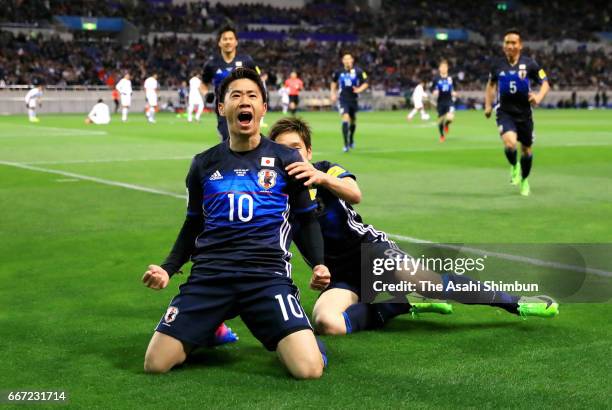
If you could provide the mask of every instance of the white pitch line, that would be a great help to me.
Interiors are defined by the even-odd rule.
[[[497,252],[493,252],[481,249],[445,244],[438,244],[431,241],[403,235],[388,233],[388,236],[393,239],[415,243],[419,243],[432,244],[439,247],[462,251],[480,255],[488,255],[503,259],[521,262],[544,267],[552,267],[564,270],[579,272],[587,272],[601,276],[612,277],[612,272],[591,268],[574,265],[569,265],[527,257]],[[28,170],[65,176],[112,186],[144,192],[186,200],[187,196],[137,185],[108,180],[79,174],[45,168],[19,163],[0,160],[0,164]]]
[[[0,160],[0,164],[3,165],[40,172],[54,174],[98,183],[106,185],[124,188],[144,192],[161,195],[173,197],[186,200],[186,195],[175,194],[170,192],[159,190],[138,185],[103,179],[70,172],[61,171],[24,164],[5,161]]]
[[[36,161],[22,162],[19,164],[32,165],[51,165],[74,164],[101,163],[127,162],[146,161],[156,161],[179,160],[189,160],[193,158],[193,156],[178,156],[174,157],[146,158],[111,158],[91,159],[71,160],[49,161]]]
[[[578,272],[582,272],[582,271],[602,276],[612,276],[612,272],[603,270],[575,265],[571,265],[542,260],[535,258],[527,257],[504,253],[463,246],[448,244],[441,244],[408,236],[389,233],[388,236],[393,239],[407,242],[416,243],[432,244],[436,247],[461,251],[482,256],[491,256],[503,259],[530,264],[537,266],[556,268],[569,271]]]

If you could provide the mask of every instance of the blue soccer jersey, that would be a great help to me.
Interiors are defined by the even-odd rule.
[[[212,83],[216,94],[221,83],[229,74],[232,71],[237,68],[244,67],[252,69],[259,73],[259,69],[250,55],[242,54],[238,54],[231,62],[226,62],[221,55],[218,54],[210,58],[205,65],[203,75],[203,83]]]
[[[291,271],[289,247],[292,239],[289,218],[290,214],[308,212],[316,209],[316,204],[311,198],[308,189],[287,174],[285,167],[293,162],[302,161],[298,151],[275,143],[263,137],[258,147],[249,152],[233,152],[226,141],[196,156],[187,177],[188,198],[188,216],[204,216],[203,232],[197,237],[191,259],[194,264],[192,272],[202,273],[213,272],[253,272],[291,277]]]
[[[338,84],[340,102],[356,102],[358,98],[358,94],[353,91],[353,87],[358,87],[367,82],[367,75],[364,71],[357,67],[355,67],[349,70],[342,69],[333,73],[332,77],[332,81]]]
[[[452,77],[448,76],[446,77],[436,76],[433,81],[430,92],[437,90],[438,91],[437,104],[452,104],[452,94],[454,90],[454,86]]]
[[[499,105],[498,110],[516,117],[531,117],[531,106],[529,102],[528,95],[531,90],[532,82],[541,85],[543,81],[547,81],[547,76],[545,72],[535,61],[528,57],[521,56],[515,65],[510,65],[505,57],[494,61],[489,76],[490,81],[497,84],[497,100]]]

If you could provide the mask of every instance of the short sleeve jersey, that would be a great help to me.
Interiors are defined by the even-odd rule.
[[[358,98],[358,94],[353,91],[353,87],[358,87],[367,82],[367,75],[362,69],[355,67],[349,70],[345,70],[344,68],[333,73],[332,78],[333,82],[337,83],[339,91],[339,100],[342,102],[356,102]]]
[[[531,117],[531,106],[528,99],[528,95],[531,90],[531,84],[542,84],[543,81],[547,81],[547,76],[544,70],[531,58],[524,56],[520,56],[518,62],[514,65],[510,65],[506,58],[501,58],[494,61],[489,74],[489,80],[493,83],[497,83],[497,100],[499,105],[498,109],[508,114],[518,117]]]

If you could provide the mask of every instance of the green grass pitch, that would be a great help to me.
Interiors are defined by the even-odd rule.
[[[555,320],[531,319],[525,321],[495,309],[457,305],[451,316],[398,317],[385,330],[325,339],[331,363],[322,380],[299,382],[288,377],[274,355],[265,351],[237,318],[229,323],[240,335],[239,343],[196,354],[186,366],[159,377],[142,373],[143,356],[154,327],[185,276],[177,276],[166,291],[156,292],[145,288],[139,281],[148,263],[159,263],[169,251],[184,217],[184,178],[193,155],[217,143],[214,115],[205,115],[202,124],[190,124],[171,115],[159,115],[157,125],[147,124],[142,113],[131,113],[128,124],[115,119],[108,127],[85,126],[81,115],[42,115],[40,124],[29,124],[25,116],[0,117],[0,353],[2,360],[0,390],[67,390],[74,408],[159,408],[210,407],[289,408],[318,407],[413,408],[483,407],[612,408],[609,380],[611,349],[611,304],[566,304]],[[508,183],[509,171],[493,119],[486,121],[481,112],[458,112],[447,142],[439,144],[434,123],[406,122],[404,112],[359,113],[356,139],[357,149],[349,154],[341,153],[340,120],[336,113],[305,113],[314,130],[314,159],[337,161],[356,174],[365,198],[357,208],[366,222],[398,236],[457,243],[612,243],[612,113],[608,111],[536,111],[536,141],[531,182],[532,196],[524,198]],[[307,289],[308,271],[298,255],[294,256],[294,276],[302,291],[304,308],[310,312],[317,294]],[[273,112],[265,119],[271,124],[280,116]],[[147,188],[171,195],[139,190]]]

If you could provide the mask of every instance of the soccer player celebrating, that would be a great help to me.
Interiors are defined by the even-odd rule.
[[[146,101],[148,105],[146,112],[146,117],[150,123],[155,123],[155,114],[157,109],[158,103],[158,83],[157,79],[158,77],[156,73],[155,73],[149,77],[145,80],[144,85]]]
[[[408,121],[411,121],[414,116],[418,111],[420,114],[421,120],[426,121],[430,119],[429,114],[425,111],[423,101],[427,96],[427,94],[424,89],[424,81],[420,80],[414,90],[412,94],[413,109],[407,116]]]
[[[104,103],[102,99],[98,99],[97,103],[92,107],[92,109],[85,120],[85,123],[88,124],[105,125],[109,124],[111,120],[109,107]]]
[[[439,65],[439,70],[438,75],[434,78],[431,89],[435,98],[437,99],[438,125],[440,138],[440,142],[444,142],[449,130],[449,126],[454,118],[454,101],[456,97],[456,92],[454,89],[453,79],[448,74],[448,63],[446,60],[442,60]]]
[[[208,84],[213,84],[215,95],[218,96],[218,89],[223,80],[228,76],[231,71],[237,68],[244,67],[253,69],[260,75],[260,71],[250,55],[237,53],[238,39],[236,31],[234,28],[227,26],[220,30],[217,37],[217,41],[220,53],[211,57],[204,67],[203,80],[204,84],[203,89],[204,96],[208,93]],[[215,111],[217,115],[217,130],[222,141],[226,141],[229,137],[229,133],[227,123],[225,117],[218,112],[217,100],[215,103]]]
[[[360,303],[361,277],[361,244],[377,244],[377,251],[385,258],[405,255],[394,242],[390,241],[385,233],[363,223],[362,219],[350,205],[361,201],[361,194],[354,175],[338,164],[322,161],[311,164],[312,155],[311,134],[309,126],[298,118],[283,118],[271,127],[270,136],[272,140],[299,150],[303,160],[286,166],[289,173],[313,189],[318,205],[317,213],[324,240],[325,264],[330,269],[331,278],[321,276],[314,272],[311,281],[311,288],[323,291],[315,305],[313,315],[316,330],[322,334],[344,334],[381,327],[394,317],[409,312],[425,312],[452,313],[452,306],[446,303],[431,302],[410,304],[406,303],[405,297],[397,297],[396,303]],[[524,316],[552,317],[558,315],[558,304],[545,296],[523,298],[502,292],[486,291],[467,292],[449,290],[442,292],[421,292],[422,296],[437,299],[450,299],[461,303],[486,305],[503,308],[511,313]],[[414,275],[396,271],[397,279],[417,284],[422,281],[427,281],[444,288],[474,285],[476,281],[464,275],[446,274],[441,275],[430,271],[420,270]],[[300,239],[296,237],[296,244],[300,247]],[[299,221],[296,227],[299,233]]]
[[[289,78],[285,80],[284,86],[289,89],[289,109],[292,115],[296,114],[298,103],[299,105],[299,93],[303,90],[304,86],[302,80],[298,76],[296,71],[292,71]]]
[[[339,98],[339,110],[342,117],[342,132],[344,143],[343,151],[347,152],[354,147],[354,137],[356,126],[356,114],[358,110],[358,95],[368,88],[367,75],[364,71],[357,67],[354,67],[354,57],[349,53],[345,53],[342,58],[343,69],[333,73],[331,85],[331,89],[330,100],[333,105]]]
[[[195,109],[196,111],[195,119],[198,123],[204,108],[204,102],[202,97],[202,93],[206,94],[206,89],[203,84],[197,73],[194,72],[191,79],[189,81],[189,88],[188,103],[187,114],[188,122],[192,122],[193,118],[193,113]]]
[[[35,87],[29,90],[25,97],[25,101],[28,112],[28,117],[30,122],[37,123],[40,121],[36,115],[36,109],[40,104],[40,100],[42,99],[43,91],[43,86],[40,84]]]
[[[485,94],[485,117],[490,118],[493,109],[492,105],[496,89],[497,93],[496,119],[501,138],[504,144],[506,157],[511,165],[511,184],[520,186],[520,194],[527,197],[530,193],[530,187],[527,179],[530,173],[533,160],[532,145],[535,138],[531,106],[537,106],[544,99],[550,88],[545,71],[531,58],[521,55],[522,46],[521,33],[514,28],[505,33],[503,43],[503,50],[506,57],[494,61],[490,72]],[[517,160],[517,141],[521,143],[521,153],[520,164]],[[531,86],[532,82],[541,85],[537,93],[532,91]]]
[[[219,113],[228,120],[230,139],[194,157],[186,181],[188,192],[187,217],[169,256],[161,266],[151,265],[142,278],[145,285],[154,289],[166,288],[170,277],[190,258],[193,262],[191,273],[161,319],[147,349],[144,366],[146,372],[164,373],[184,361],[192,348],[208,345],[221,322],[239,315],[254,335],[268,350],[276,350],[281,361],[295,378],[316,378],[321,377],[326,359],[322,345],[317,342],[309,321],[299,301],[299,289],[292,283],[289,247],[291,240],[290,217],[298,219],[302,226],[298,235],[307,255],[314,261],[313,274],[329,278],[329,271],[323,264],[323,244],[319,225],[313,211],[316,207],[306,187],[288,175],[285,166],[302,159],[298,152],[264,138],[260,135],[260,120],[267,108],[265,88],[257,72],[249,69],[235,69],[219,86],[217,97]]]
[[[128,111],[131,104],[132,85],[131,80],[130,74],[126,73],[122,79],[117,83],[116,88],[120,95],[120,100],[122,108],[122,121],[126,123],[128,116]]]

